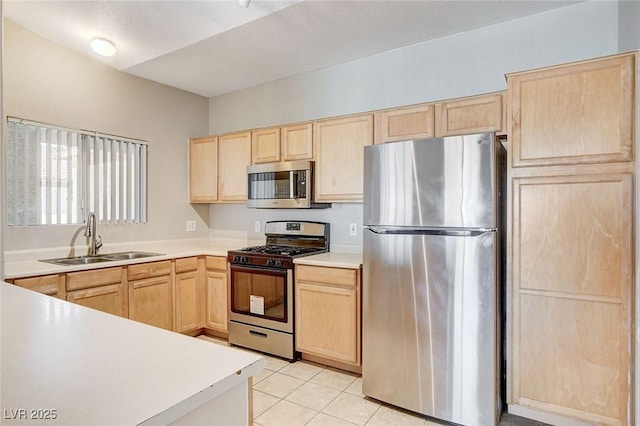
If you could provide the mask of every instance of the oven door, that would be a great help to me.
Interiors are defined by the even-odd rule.
[[[230,270],[231,275],[230,282],[230,309],[229,320],[237,322],[259,326],[275,330],[293,333],[293,288],[292,269],[284,269],[237,265],[231,263]]]

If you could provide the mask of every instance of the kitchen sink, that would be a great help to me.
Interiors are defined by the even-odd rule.
[[[138,259],[156,256],[161,256],[162,254],[158,253],[131,251],[127,252],[109,253],[96,256],[82,256],[67,258],[62,258],[39,260],[42,262],[71,266],[76,265],[83,265],[107,262]]]
[[[160,256],[163,254],[157,253],[144,252],[132,251],[126,252],[112,253],[101,255],[100,257],[110,260],[128,260],[144,258],[156,256]]]
[[[64,258],[52,259],[40,260],[43,262],[52,263],[62,265],[82,265],[106,262],[112,260],[101,257],[95,256],[78,256],[80,257]]]

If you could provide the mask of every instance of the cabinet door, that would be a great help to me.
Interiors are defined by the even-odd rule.
[[[424,138],[434,137],[434,106],[431,104],[423,104],[425,105],[413,106],[378,112],[375,119],[380,122],[376,124],[377,131],[376,143],[382,143]]]
[[[173,309],[172,290],[172,277],[168,275],[157,277],[133,281],[129,281],[129,315],[130,319],[163,328],[169,330],[173,330],[173,317],[172,313]]]
[[[363,195],[363,178],[364,146],[372,144],[373,140],[373,114],[355,116],[321,121],[314,123],[314,150],[316,162],[315,175],[315,200],[319,202],[343,202],[362,201]]]
[[[633,102],[635,98],[634,79],[635,55],[625,55],[508,76],[508,89],[512,113],[509,135],[513,151],[513,167],[526,166],[632,161],[632,150],[634,113]]]
[[[200,303],[200,282],[198,272],[194,270],[189,272],[178,273],[175,278],[176,304],[176,331],[183,333],[191,332],[199,329],[201,324]]]
[[[112,314],[126,318],[128,317],[127,294],[125,284],[118,284],[103,286],[82,290],[75,291],[67,293],[67,301],[71,302]]]
[[[280,161],[280,128],[272,128],[253,131],[252,134],[252,141],[251,150],[252,164],[275,162]]]
[[[206,312],[205,327],[211,329],[224,332],[228,331],[227,323],[228,309],[227,273],[207,270],[205,274],[206,296]]]
[[[305,124],[300,124],[283,127],[281,129],[281,138],[282,160],[285,161],[289,161],[307,159],[313,159],[313,141],[312,123],[303,123]]]
[[[13,283],[18,286],[32,290],[40,293],[59,298],[65,299],[65,274],[50,275],[34,277],[14,279]]]
[[[625,173],[606,175],[524,177],[513,180],[513,257],[511,261],[513,292],[511,403],[599,424],[628,424],[631,389],[632,317],[633,247],[632,232],[632,174]]]
[[[216,137],[192,139],[189,142],[189,190],[191,203],[207,203],[217,201],[218,197],[218,141]]]
[[[435,107],[435,136],[437,137],[478,133],[489,132],[500,132],[503,128],[503,94],[493,94],[467,98],[437,104]]]
[[[219,148],[218,152],[219,168],[219,201],[226,202],[242,202],[246,201],[247,195],[247,167],[251,162],[251,132],[238,133],[220,136],[218,138]]]
[[[356,290],[347,288],[335,287],[304,282],[297,282],[295,291],[296,329],[296,347],[298,351],[352,364],[359,365],[358,336],[358,294]]]

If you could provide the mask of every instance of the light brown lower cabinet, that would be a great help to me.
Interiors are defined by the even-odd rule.
[[[204,325],[205,328],[224,333],[228,332],[227,320],[228,316],[227,262],[225,257],[206,256],[205,285],[205,291],[206,309]]]
[[[361,362],[361,317],[360,270],[297,265],[295,273],[295,313],[296,349],[304,354],[314,355],[319,357],[352,365],[359,366]]]
[[[169,330],[174,330],[173,319],[173,292],[172,261],[162,261],[128,266],[129,292],[129,318],[133,320]]]
[[[106,285],[83,290],[72,291],[67,293],[67,301],[98,310],[126,318],[128,317],[128,312],[127,293],[125,284],[121,283]]]
[[[66,274],[66,300],[71,302],[102,311],[127,318],[128,316],[128,295],[126,289],[126,269],[122,267],[114,267],[95,270],[74,272]]]
[[[10,281],[15,285],[25,288],[47,295],[62,299],[66,299],[66,286],[65,288],[66,279],[65,274],[53,274],[49,275],[25,278],[20,278]]]
[[[198,257],[189,257],[191,258],[175,259],[175,286],[176,308],[175,316],[176,318],[176,331],[182,333],[192,333],[198,331],[201,327],[201,308],[200,297],[202,292],[200,274],[198,268]]]

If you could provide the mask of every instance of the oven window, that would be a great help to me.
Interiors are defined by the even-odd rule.
[[[291,173],[288,171],[283,171],[281,172],[270,172],[250,174],[249,173],[248,180],[249,199],[286,199],[293,198],[291,191]]]
[[[287,304],[286,285],[287,274],[285,270],[267,270],[258,268],[238,267],[231,267],[231,310],[236,313],[243,314],[284,322],[288,321],[286,309]]]

